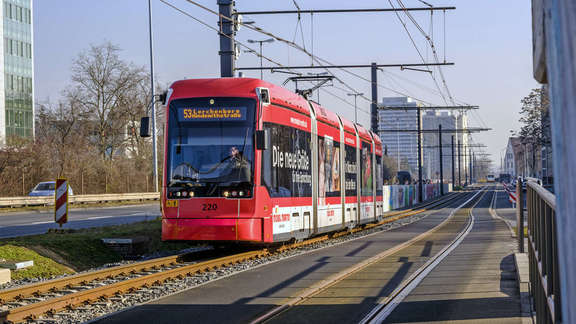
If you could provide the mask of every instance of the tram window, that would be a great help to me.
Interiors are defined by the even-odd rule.
[[[344,178],[345,192],[346,196],[357,196],[357,169],[356,148],[345,144],[345,166],[344,164],[345,172],[345,180]]]
[[[360,153],[361,161],[361,172],[360,177],[361,177],[360,181],[361,185],[361,196],[372,196],[372,183],[373,179],[372,168],[372,154],[370,151],[371,144],[366,142],[362,142],[361,155]]]
[[[318,142],[319,144],[319,170],[318,174],[319,178],[319,197],[323,198],[326,197],[335,197],[340,196],[341,179],[340,178],[340,143],[336,142],[329,138],[319,136]]]
[[[310,141],[311,137],[310,133],[297,129],[286,126],[270,123],[264,123],[264,128],[270,131],[270,146],[268,150],[262,151],[262,181],[269,191],[271,197],[311,197],[312,189],[311,160]]]

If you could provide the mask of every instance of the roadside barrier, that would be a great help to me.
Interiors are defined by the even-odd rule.
[[[71,204],[100,203],[107,202],[135,201],[159,200],[159,193],[152,192],[150,193],[134,193],[112,194],[75,195],[69,196],[67,201]],[[31,206],[49,206],[54,205],[54,196],[36,197],[25,197],[12,197],[0,198],[0,208],[5,207],[9,207],[13,208]]]

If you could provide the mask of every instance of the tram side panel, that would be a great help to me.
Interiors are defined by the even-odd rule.
[[[373,166],[372,159],[372,144],[362,139],[360,149],[360,222],[362,224],[374,221],[374,208],[373,185],[373,174],[372,170]]]
[[[288,118],[294,123],[298,123],[300,128],[269,122],[264,122],[264,129],[268,129],[270,133],[270,142],[269,149],[262,152],[262,185],[265,186],[270,197],[271,216],[273,221],[273,241],[283,241],[292,238],[304,238],[310,236],[312,229],[312,192],[311,151],[310,147],[311,135],[303,126],[309,124],[309,120],[305,120],[304,116]]]
[[[358,164],[356,152],[357,151],[356,144],[356,136],[346,132],[345,137],[345,146],[344,144],[345,156],[344,166],[345,172],[344,179],[345,201],[345,221],[349,227],[354,227],[358,222]]]
[[[318,222],[319,232],[326,232],[343,228],[342,219],[342,211],[341,198],[342,182],[340,176],[341,161],[340,160],[340,152],[341,148],[340,141],[339,130],[330,125],[328,125],[318,122],[318,214]]]

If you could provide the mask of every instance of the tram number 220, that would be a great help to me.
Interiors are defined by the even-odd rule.
[[[205,211],[214,211],[218,209],[217,204],[213,204],[207,203],[209,204],[202,204],[202,210]]]

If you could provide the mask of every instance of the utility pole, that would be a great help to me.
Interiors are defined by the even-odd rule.
[[[458,161],[458,184],[459,186],[463,185],[461,183],[461,144],[459,139],[457,142],[457,149],[458,157],[457,155]]]
[[[451,156],[452,182],[454,188],[455,186],[455,159],[454,140],[454,135],[452,135],[451,138]]]
[[[421,112],[420,105],[418,105],[417,108],[417,132],[418,140],[417,138],[418,146],[418,179],[419,177],[418,184],[418,201],[420,204],[423,200],[422,171],[422,146],[421,139],[422,141],[421,134],[422,136],[421,121]]]
[[[346,95],[350,96],[354,96],[354,106],[355,110],[354,111],[355,113],[354,122],[357,123],[357,96],[361,96],[365,94],[363,93],[349,93]]]
[[[377,63],[371,63],[371,90],[372,94],[371,111],[371,129],[376,135],[378,132],[378,107],[377,102],[378,102],[377,79]]]
[[[443,156],[442,137],[442,126],[440,123],[438,126],[439,146],[439,161],[440,167],[439,165],[440,173],[440,194],[444,196],[444,189],[443,184],[444,180],[443,173]]]
[[[158,162],[157,155],[157,138],[156,115],[156,109],[154,79],[154,71],[153,48],[152,21],[152,17],[151,0],[148,0],[149,22],[149,34],[150,68],[151,99],[152,130],[153,160],[153,168],[154,188],[155,192],[159,192]]]
[[[235,48],[233,24],[231,20],[227,19],[220,19],[218,23],[221,31],[219,38],[220,40],[220,49],[219,53],[220,57],[221,77],[233,77],[235,68],[234,63]],[[219,14],[223,16],[232,19],[234,8],[234,0],[216,0],[219,7]]]
[[[471,186],[472,182],[472,175],[473,171],[472,158],[471,159],[472,154],[471,149],[469,149],[469,153],[468,157],[469,161],[469,183]]]

